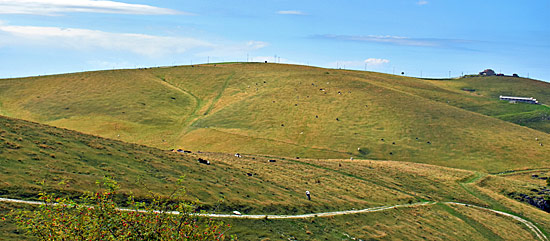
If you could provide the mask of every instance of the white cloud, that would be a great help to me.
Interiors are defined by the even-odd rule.
[[[311,37],[318,39],[332,40],[341,41],[353,41],[362,42],[379,43],[397,45],[407,46],[424,47],[460,47],[459,45],[467,44],[475,41],[470,40],[453,39],[433,38],[414,38],[398,36],[386,35],[342,35],[327,34],[323,35],[314,35]]]
[[[277,14],[286,15],[307,15],[304,12],[296,10],[280,10],[282,11],[278,11]]]
[[[327,65],[328,66],[339,68],[354,69],[362,69],[365,67],[365,63],[369,69],[372,68],[377,68],[381,67],[385,64],[389,63],[390,61],[386,59],[373,58],[369,58],[363,61],[342,61],[332,62]]]
[[[216,45],[201,40],[183,37],[170,37],[129,33],[113,33],[95,30],[71,28],[23,26],[0,25],[0,33],[4,39],[0,42],[6,45],[26,45],[76,49],[77,50],[90,50],[101,49],[117,51],[124,51],[151,57],[156,57],[171,53],[182,53],[192,48],[211,48]]]
[[[381,65],[389,63],[390,61],[386,59],[370,58],[367,59],[363,62],[369,65],[369,66],[376,65]]]
[[[60,13],[75,12],[111,13],[120,14],[156,15],[190,14],[190,13],[183,12],[165,8],[161,8],[148,5],[123,3],[123,2],[96,0],[0,0],[0,14],[20,14],[43,15],[59,15]]]
[[[417,5],[424,5],[428,4],[428,1],[422,0],[421,0],[417,2]]]
[[[263,48],[269,45],[268,44],[268,43],[260,41],[251,41],[247,42],[246,46],[251,49],[254,50]]]
[[[27,46],[66,49],[81,51],[89,51],[104,50],[116,52],[128,52],[148,57],[160,57],[177,54],[188,53],[204,57],[209,56],[223,58],[232,58],[236,56],[246,56],[246,54],[268,46],[268,43],[260,41],[250,41],[242,43],[236,43],[228,44],[227,42],[215,43],[194,38],[184,37],[161,36],[131,33],[115,33],[96,30],[73,28],[45,27],[37,26],[20,26],[8,25],[0,23],[0,46]]]
[[[250,41],[243,43],[231,43],[225,42],[220,44],[216,44],[212,46],[209,50],[198,53],[197,56],[204,57],[211,56],[209,57],[228,58],[233,58],[237,56],[240,58],[244,58],[248,54],[265,47],[269,45],[268,43],[260,41]]]
[[[277,57],[277,59],[275,59],[275,56],[255,56],[250,59],[250,62],[263,62],[267,61],[269,63],[288,63],[289,61],[288,59],[284,58]]]

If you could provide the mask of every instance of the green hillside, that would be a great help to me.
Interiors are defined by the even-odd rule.
[[[246,214],[292,214],[359,209],[427,201],[455,201],[494,208],[522,215],[537,222],[543,230],[550,230],[550,219],[535,208],[505,197],[498,201],[491,200],[464,186],[475,174],[470,171],[406,162],[359,160],[328,160],[294,159],[248,155],[239,158],[224,153],[195,153],[185,155],[155,148],[92,136],[73,131],[0,116],[0,197],[35,199],[41,190],[37,183],[44,180],[48,191],[63,195],[79,196],[83,192],[95,189],[95,181],[109,175],[120,182],[123,194],[132,192],[142,199],[146,191],[143,184],[155,192],[168,193],[174,186],[178,177],[184,174],[186,188],[190,199],[198,198],[204,209],[226,214],[237,209]],[[225,219],[234,227],[230,230],[244,239],[272,238],[325,239],[367,238],[386,239],[444,237],[457,240],[476,239],[508,239],[513,237],[534,238],[527,227],[509,218],[499,216],[486,211],[441,203],[427,206],[396,208],[374,213],[320,218],[289,220],[241,220]],[[0,223],[0,233],[9,240],[17,240],[23,237],[9,221]],[[20,205],[0,203],[0,216],[15,208],[28,208]],[[313,197],[312,202],[305,199],[304,190],[310,190]],[[199,164],[198,158],[209,160],[211,165]],[[490,176],[492,180],[501,180],[501,177]],[[503,203],[511,202],[513,208]],[[217,204],[222,197],[223,204]]]
[[[459,90],[470,90],[471,94],[481,100],[486,100],[477,102],[470,101],[468,103],[457,101],[450,103],[455,106],[487,115],[545,132],[550,134],[550,107],[546,106],[550,103],[550,92],[549,83],[536,80],[514,77],[501,77],[497,76],[485,77],[473,77],[469,76],[464,78],[435,82],[435,83],[450,89]],[[508,96],[533,97],[537,99],[542,105],[521,104],[511,104],[504,101],[498,101],[500,95]]]
[[[325,69],[303,66],[251,63],[232,63],[130,70],[119,70],[0,80],[0,114],[76,130],[87,133],[168,150],[174,148],[231,153],[237,152],[279,156],[309,158],[346,158],[409,161],[473,170],[495,172],[548,166],[550,153],[549,145],[540,146],[550,141],[550,137],[545,131],[549,121],[538,117],[548,112],[549,107],[506,103],[498,100],[498,94],[538,96],[550,91],[549,84],[525,79],[501,77],[487,78],[469,78],[445,81],[427,80],[367,72]],[[473,93],[461,90],[466,87],[478,90]],[[515,88],[520,85],[529,87]]]

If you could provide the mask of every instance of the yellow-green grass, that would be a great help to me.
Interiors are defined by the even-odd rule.
[[[306,220],[224,220],[234,226],[231,231],[239,235],[242,240],[285,240],[289,239],[300,240],[353,240],[352,238],[364,240],[492,240],[536,240],[532,233],[522,224],[511,219],[486,211],[458,206],[435,205],[410,208],[397,208],[374,213],[348,215],[329,218],[314,218]]]
[[[512,199],[509,194],[513,192],[522,193],[532,195],[533,193],[532,189],[542,189],[542,185],[525,181],[509,175],[503,176],[488,175],[468,185],[469,190],[478,197],[486,202],[488,207],[499,210],[519,215],[528,220],[529,220],[536,224],[547,236],[550,231],[550,218],[546,212],[534,207],[529,204]],[[522,174],[523,175],[532,175],[527,173]]]
[[[461,188],[460,183],[475,175],[471,171],[414,163],[391,161],[351,160],[328,160],[279,158],[256,155],[245,155],[241,158],[221,153],[203,153],[184,155],[149,147],[92,136],[72,131],[15,119],[0,117],[0,172],[2,176],[0,191],[2,197],[34,199],[41,188],[35,183],[45,179],[47,190],[62,195],[79,196],[82,192],[93,190],[95,181],[107,175],[121,182],[122,193],[134,192],[138,197],[145,197],[144,184],[154,191],[166,194],[170,189],[175,188],[176,179],[182,175],[186,175],[185,184],[190,199],[198,198],[204,209],[226,213],[236,209],[246,214],[293,214],[356,209],[421,201],[456,201],[487,206],[491,204]],[[232,231],[245,239],[268,238],[278,239],[281,234],[308,239],[338,238],[345,233],[353,237],[391,239],[411,237],[434,239],[441,237],[461,240],[469,236],[475,239],[493,239],[510,235],[526,235],[524,227],[510,219],[493,217],[489,214],[478,210],[465,210],[461,207],[453,207],[455,213],[445,206],[433,205],[425,207],[399,208],[381,212],[306,220],[266,221],[225,220],[235,226]],[[535,208],[519,204],[519,208],[513,205],[509,208],[536,221],[547,222],[544,216],[527,216],[538,212]],[[22,238],[14,230],[14,226],[8,223],[0,225],[1,232],[10,232],[6,237]],[[197,162],[198,157],[210,160],[213,164],[208,166]],[[303,193],[308,189],[312,194],[312,200],[308,201]],[[6,212],[15,206],[2,204],[2,211]],[[515,202],[503,196],[499,203]],[[223,197],[225,202],[217,207],[217,200]],[[499,223],[478,225],[482,221]],[[143,180],[142,184],[135,183],[138,178]],[[62,181],[66,183],[61,186],[55,184]]]
[[[458,99],[454,100],[449,104],[462,108],[498,118],[507,121],[549,133],[550,131],[550,108],[546,105],[550,104],[550,83],[531,79],[511,77],[505,77],[493,76],[491,77],[467,77],[442,81],[431,81],[435,84],[444,88],[448,88],[456,91],[464,89],[475,89],[475,92],[471,93],[472,98],[465,102]],[[509,96],[534,97],[543,105],[521,104],[511,104],[504,101],[498,101],[500,95]],[[477,101],[472,101],[472,99],[477,99]]]
[[[524,224],[517,222],[510,218],[482,210],[460,206],[438,205],[389,209],[383,211],[365,214],[356,214],[323,218],[317,218],[286,220],[272,220],[266,219],[256,220],[234,219],[223,219],[224,222],[232,226],[227,235],[236,235],[241,240],[354,240],[417,240],[421,239],[432,240],[537,240]],[[16,227],[12,220],[0,221],[0,240],[36,240]],[[32,209],[33,207],[25,205],[0,203],[0,215],[5,215],[10,209]]]
[[[131,70],[117,70],[17,79],[0,80],[0,111],[8,116],[30,120],[102,136],[164,149],[176,148],[229,153],[238,152],[290,157],[329,158],[356,158],[418,162],[465,169],[498,172],[513,169],[539,168],[548,165],[550,153],[548,146],[540,146],[539,142],[550,143],[550,135],[495,118],[490,115],[516,122],[527,118],[520,113],[536,111],[535,116],[546,111],[545,106],[512,105],[498,101],[492,96],[462,91],[453,81],[436,81],[357,71],[334,70],[302,66],[250,63],[231,63]],[[546,122],[537,121],[532,124],[545,128]],[[539,84],[538,89],[550,89],[547,84]]]
[[[397,162],[370,164],[365,168],[372,168],[372,176],[361,176],[348,173],[337,168],[325,165],[340,163],[348,164],[344,161],[297,160],[276,158],[276,162],[267,162],[270,158],[258,156],[247,156],[240,158],[225,154],[207,153],[184,155],[154,148],[91,136],[72,131],[19,120],[0,117],[0,171],[2,178],[0,185],[0,193],[3,197],[22,198],[35,198],[40,191],[39,182],[45,181],[47,190],[76,196],[85,191],[95,190],[94,182],[108,175],[121,183],[123,193],[132,192],[139,197],[144,197],[147,192],[143,185],[154,191],[166,194],[175,188],[176,180],[181,176],[185,176],[185,185],[190,199],[198,198],[205,209],[214,210],[218,200],[223,198],[224,202],[216,211],[225,212],[238,210],[248,214],[295,214],[381,206],[414,202],[425,199],[440,200],[453,196],[468,196],[465,192],[459,194],[457,180],[467,178],[472,172],[434,167],[428,168],[417,167],[425,173],[419,176],[417,168],[400,168]],[[428,183],[439,182],[441,187],[436,191],[422,187],[417,189],[406,182]],[[199,164],[198,157],[211,161],[212,165]],[[306,189],[312,193],[313,201],[308,201],[305,197]],[[397,169],[403,170],[398,173],[393,173]],[[358,167],[363,166],[359,160]]]

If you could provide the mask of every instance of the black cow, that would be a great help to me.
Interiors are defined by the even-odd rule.
[[[203,164],[210,165],[210,162],[207,160],[205,160],[201,158],[198,159],[199,163]]]

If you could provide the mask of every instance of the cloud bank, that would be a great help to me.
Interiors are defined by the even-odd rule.
[[[364,61],[364,63],[365,63],[369,65],[381,65],[389,63],[390,61],[386,59],[370,58],[369,58]]]
[[[0,0],[0,14],[19,14],[42,15],[48,15],[52,16],[62,14],[60,13],[78,12],[101,13],[127,14],[146,15],[168,15],[185,14],[189,15],[190,13],[140,4],[134,4],[112,1],[90,0]]]
[[[284,15],[307,15],[304,12],[296,10],[280,10],[282,11],[278,11],[277,14]]]
[[[102,50],[124,52],[128,52],[148,57],[159,57],[192,51],[199,56],[220,56],[218,57],[238,55],[263,48],[268,45],[266,42],[258,41],[250,41],[243,43],[228,44],[224,42],[218,44],[194,38],[187,37],[161,36],[144,34],[128,33],[115,33],[96,30],[73,28],[45,27],[39,26],[23,26],[7,25],[0,23],[0,46],[12,46],[19,45],[35,47],[59,48],[81,51],[91,51]]]
[[[424,47],[437,47],[444,48],[442,47],[453,48],[461,48],[460,45],[470,43],[475,41],[468,40],[454,39],[432,38],[414,38],[398,36],[386,35],[342,35],[326,34],[322,35],[315,35],[311,38],[328,40],[345,41],[352,41],[370,43],[377,43],[395,45],[405,46]]]
[[[415,4],[420,5],[422,5],[420,6],[428,4],[428,1],[422,0],[419,1]]]
[[[381,58],[369,58],[362,61],[342,61],[332,62],[327,65],[330,66],[335,66],[338,68],[357,68],[361,69],[365,67],[366,64],[368,68],[376,68],[383,67],[383,65],[390,63],[390,60]]]

